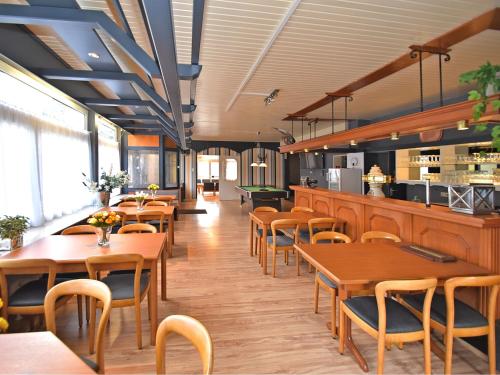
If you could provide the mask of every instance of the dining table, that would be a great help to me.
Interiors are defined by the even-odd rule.
[[[0,334],[0,373],[6,374],[95,374],[95,372],[77,355],[49,330],[42,332],[36,332],[4,334]]]
[[[491,274],[487,269],[461,260],[444,263],[430,260],[405,250],[406,243],[379,243],[294,244],[294,248],[299,251],[303,258],[312,264],[317,270],[325,275],[337,284],[339,300],[342,301],[350,297],[355,293],[362,291],[372,290],[377,283],[388,280],[405,280],[431,278],[436,278],[441,286],[448,278],[463,276],[479,276]],[[363,371],[368,372],[367,363],[353,341],[350,321],[347,320],[345,335],[345,344]]]
[[[157,266],[166,245],[167,237],[165,233],[131,233],[127,234],[111,234],[108,246],[98,246],[96,235],[55,235],[45,237],[30,244],[9,252],[2,256],[1,259],[50,259],[57,263],[57,273],[82,272],[87,272],[85,262],[88,257],[103,255],[128,254],[138,254],[144,257],[144,268],[150,270],[151,285],[149,291],[151,304],[150,309],[151,317],[150,321],[151,329],[151,345],[155,345],[158,316],[158,308],[157,287],[158,283]],[[121,269],[122,265],[110,265],[110,270],[116,270]],[[166,277],[161,280],[162,288],[166,289]],[[28,268],[25,273],[31,273]]]
[[[330,216],[317,212],[306,212],[302,211],[290,212],[291,211],[266,212],[258,211],[249,213],[250,221],[250,247],[249,249],[250,255],[253,255],[254,239],[254,234],[255,226],[260,227],[266,234],[271,227],[271,223],[275,220],[284,219],[294,219],[298,221],[301,226],[307,226],[309,219],[328,217]],[[267,276],[267,250],[262,251],[262,264],[263,274]],[[345,222],[339,218],[336,224],[339,231],[344,231]]]

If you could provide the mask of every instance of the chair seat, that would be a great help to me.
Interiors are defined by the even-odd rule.
[[[55,283],[59,283],[70,280],[79,279],[88,279],[88,273],[86,272],[75,272],[71,273],[60,273],[56,274]]]
[[[116,274],[111,274],[101,280],[104,283],[110,288],[112,295],[112,299],[115,300],[131,299],[134,298],[134,273],[130,273]],[[140,290],[141,294],[145,291],[149,283],[149,273],[142,273],[140,280]]]
[[[299,238],[300,242],[305,243],[310,243],[310,236],[309,229],[300,229],[299,232]],[[322,231],[325,231],[325,229],[319,228],[313,228],[313,234],[316,234]],[[329,240],[320,240],[316,243],[331,243],[331,241]]]
[[[327,276],[320,272],[318,272],[318,277],[327,285],[331,288],[337,288],[337,285],[330,279]]]
[[[79,354],[79,358],[88,366],[93,370],[94,370],[94,372],[98,373],[99,369],[99,367],[97,363],[90,359],[84,356],[80,355]]]
[[[389,298],[385,298],[387,319],[386,332],[391,334],[422,331],[423,327],[419,319],[406,308],[395,300]],[[345,305],[362,320],[375,330],[378,330],[378,310],[376,298],[373,296],[362,296],[348,299],[344,301]]]
[[[455,310],[455,317],[454,328],[470,328],[488,325],[487,319],[475,309],[457,299],[454,300]],[[442,294],[435,293],[433,297],[431,307],[431,319],[445,326],[446,324],[446,310],[447,312],[445,296]],[[403,300],[418,311],[422,311],[425,297],[425,294],[407,294],[401,296]]]
[[[45,296],[47,292],[47,279],[38,279],[27,283],[22,286],[9,296],[8,304],[13,307],[36,306],[40,306],[44,304]]]
[[[283,235],[277,235],[276,238],[276,246],[280,247],[289,246],[293,246],[294,242],[293,238]],[[273,236],[267,236],[267,242],[268,244],[272,244],[273,242]]]

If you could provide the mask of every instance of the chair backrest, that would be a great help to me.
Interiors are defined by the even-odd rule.
[[[370,231],[363,233],[360,240],[361,243],[367,243],[371,241],[371,240],[378,239],[390,240],[397,243],[401,242],[401,239],[397,236],[391,233],[386,232],[382,231]]]
[[[312,239],[313,235],[318,232],[317,231],[319,229],[329,231],[334,231],[337,220],[336,218],[326,217],[324,218],[315,218],[308,220],[309,238]]]
[[[138,204],[134,201],[124,201],[120,203],[119,202],[118,207],[136,207],[137,205]]]
[[[6,306],[8,306],[9,300],[9,292],[7,280],[7,275],[29,275],[48,274],[47,281],[47,291],[54,285],[56,276],[57,266],[55,261],[48,259],[8,259],[2,260],[0,257],[0,297]]]
[[[375,294],[377,302],[379,322],[379,332],[385,332],[386,330],[387,319],[385,299],[388,291],[419,291],[426,290],[426,291],[422,313],[422,319],[423,327],[430,327],[430,311],[432,299],[437,283],[437,278],[427,278],[429,279],[407,280],[391,280],[378,283],[375,288]]]
[[[203,365],[203,375],[212,374],[214,361],[214,352],[212,340],[209,333],[202,323],[192,317],[181,315],[171,315],[164,319],[160,324],[157,331],[156,340],[156,360],[157,374],[165,374],[165,349],[167,336],[171,333],[176,333],[183,336],[191,342],[197,349],[201,357]]]
[[[164,201],[153,200],[146,203],[145,206],[168,206],[168,204]]]
[[[322,240],[329,240],[334,242],[336,241],[340,241],[344,243],[350,243],[352,242],[351,238],[344,234],[339,232],[331,231],[323,231],[317,233],[312,236],[311,240],[311,244],[315,244]]]
[[[295,242],[298,238],[299,229],[300,223],[298,220],[292,219],[277,219],[279,220],[274,220],[271,222],[271,226],[273,241],[273,246],[276,246],[277,234],[277,230],[288,229],[293,229],[293,236],[295,240]]]
[[[137,221],[138,223],[142,223],[153,220],[158,220],[160,223],[160,232],[163,232],[163,223],[165,219],[165,214],[163,211],[157,210],[143,210],[145,211],[137,212]]]
[[[315,211],[314,210],[310,208],[306,207],[298,206],[296,206],[291,209],[292,214],[294,212],[307,212],[311,213]]]
[[[278,210],[276,208],[267,206],[258,206],[260,207],[256,207],[253,212],[278,212]]]
[[[134,224],[130,224],[122,226],[118,231],[118,234],[135,233],[157,233],[157,228],[152,225],[144,223],[138,223]]]
[[[121,220],[121,226],[124,226],[126,224],[127,214],[125,212],[117,210],[113,210],[116,214],[120,216]]]
[[[61,232],[61,235],[78,235],[91,234],[95,234],[97,231],[95,227],[90,225],[77,225],[75,226],[69,227],[65,229]]]
[[[112,266],[115,270],[117,266],[120,269],[135,269],[134,280],[134,298],[138,304],[140,301],[140,283],[141,275],[144,263],[144,258],[139,254],[112,254],[108,255],[104,255],[88,257],[86,260],[86,266],[90,279],[97,280],[97,271],[108,271]]]
[[[91,309],[96,307],[94,298],[102,302],[103,308],[98,326],[96,340],[96,359],[99,373],[104,373],[104,335],[107,322],[110,314],[112,297],[111,292],[107,285],[97,280],[81,279],[76,279],[60,283],[50,289],[45,297],[44,306],[46,326],[49,331],[56,335],[55,307],[56,302],[61,296],[80,295],[91,297]]]
[[[488,308],[487,317],[489,324],[495,324],[497,302],[497,298],[499,290],[500,280],[500,275],[492,275],[488,276],[480,276],[458,277],[449,279],[445,282],[444,287],[447,311],[447,329],[454,327],[455,305],[454,307],[454,292],[457,287],[481,287],[489,289]]]

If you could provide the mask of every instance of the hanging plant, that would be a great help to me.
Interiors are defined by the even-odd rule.
[[[479,121],[480,119],[486,112],[488,105],[491,105],[494,110],[500,110],[500,99],[491,99],[490,96],[500,91],[500,79],[499,75],[500,69],[500,65],[494,65],[487,61],[484,65],[480,66],[479,69],[467,72],[460,75],[459,82],[463,84],[475,84],[477,88],[468,92],[468,100],[479,101],[478,103],[473,106],[472,117],[474,121]],[[492,146],[500,151],[500,124],[493,127],[491,134],[492,136]],[[476,131],[486,131],[488,122],[479,122],[476,126]]]

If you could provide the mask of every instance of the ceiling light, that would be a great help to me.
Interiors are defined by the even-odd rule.
[[[306,152],[308,152],[310,151],[306,148],[305,147],[304,152],[308,153]]]
[[[320,154],[317,152],[315,152],[314,155],[317,156]]]
[[[327,144],[326,146],[325,144],[323,147],[324,150],[327,150],[328,148]]]
[[[469,124],[467,120],[459,120],[461,121],[457,121],[457,130],[461,131],[464,130],[468,130],[469,128]]]
[[[294,154],[294,153],[293,149],[291,152],[290,150],[290,154]]]
[[[98,53],[94,52],[90,52],[89,51],[88,56],[93,58],[95,59],[99,59],[100,57]]]
[[[264,162],[262,162],[257,166],[261,168],[266,168],[267,166],[268,165]]]
[[[357,145],[357,141],[355,140],[351,140],[350,143],[351,146],[356,146]]]
[[[252,162],[250,166],[253,167],[257,167],[260,165],[258,163],[254,162],[253,163]]]
[[[394,141],[399,140],[399,133],[397,132],[392,132],[391,135],[390,139]]]
[[[276,99],[280,90],[279,89],[275,89],[265,98],[264,99],[265,105],[269,105],[273,103]]]

